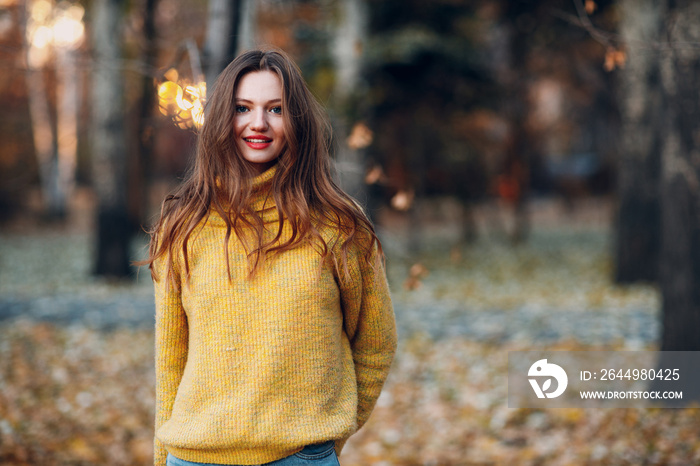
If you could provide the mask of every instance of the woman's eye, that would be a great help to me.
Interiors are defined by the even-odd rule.
[[[248,110],[245,106],[237,105],[235,108],[236,113],[243,113],[248,111]]]
[[[282,113],[282,109],[281,106],[277,106],[270,109],[271,112],[276,114],[280,114]]]

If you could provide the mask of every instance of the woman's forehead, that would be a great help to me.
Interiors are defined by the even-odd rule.
[[[263,70],[265,71],[252,71],[242,76],[238,83],[236,91],[236,99],[255,100],[265,99],[269,100],[282,99],[283,90],[281,82],[277,74],[271,71]]]

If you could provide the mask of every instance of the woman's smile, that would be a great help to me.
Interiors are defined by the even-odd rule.
[[[251,148],[255,150],[262,150],[268,148],[271,144],[273,139],[265,136],[250,136],[243,138],[247,145]]]

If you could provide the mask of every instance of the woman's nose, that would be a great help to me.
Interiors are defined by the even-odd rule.
[[[251,123],[251,129],[255,131],[263,131],[267,130],[268,124],[266,116],[266,112],[261,110],[254,112],[253,119]]]

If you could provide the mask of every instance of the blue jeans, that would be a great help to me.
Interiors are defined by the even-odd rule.
[[[310,445],[305,446],[302,450],[292,455],[260,466],[339,466],[339,462],[334,449],[336,444],[332,440],[323,443]],[[237,466],[235,465],[220,465],[209,463],[199,463],[191,462],[180,459],[168,454],[166,466]]]

